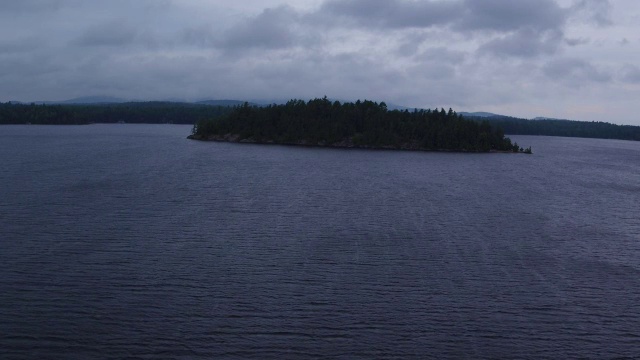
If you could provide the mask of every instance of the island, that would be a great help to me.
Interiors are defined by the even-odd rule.
[[[307,101],[293,100],[281,105],[253,106],[246,103],[236,107],[226,115],[213,119],[199,121],[194,125],[190,139],[212,141],[350,148],[466,152],[511,152],[532,154],[531,148],[524,149],[504,136],[504,132],[499,128],[493,128],[487,120],[480,122],[466,119],[451,109],[429,110],[389,110],[384,102],[365,101],[347,102],[331,101],[326,97]]]

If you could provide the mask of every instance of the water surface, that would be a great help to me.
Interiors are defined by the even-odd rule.
[[[533,146],[534,155],[441,153],[328,149],[188,141],[189,126],[128,124],[77,126],[2,126],[0,134],[0,357],[11,359],[164,358],[365,358],[593,358],[634,357],[640,353],[640,143],[624,141],[513,136],[522,146]]]

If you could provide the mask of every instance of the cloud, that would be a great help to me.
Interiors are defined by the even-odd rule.
[[[1,8],[3,13],[18,13],[49,12],[57,10],[62,6],[62,0],[2,0]]]
[[[559,6],[554,0],[522,0],[518,1],[504,0],[465,0],[465,11],[463,19],[455,26],[460,31],[467,32],[473,34],[479,30],[493,33],[493,36],[483,42],[478,48],[479,54],[489,54],[504,57],[533,57],[554,54],[561,48],[564,37],[564,29],[567,19],[567,10]]]
[[[576,0],[570,9],[571,12],[574,19],[594,23],[597,25],[603,27],[613,25],[612,14],[612,6],[610,0]]]
[[[422,61],[430,62],[434,62],[448,64],[458,64],[462,63],[465,59],[467,55],[464,51],[452,50],[445,47],[433,47],[424,50],[418,55],[418,59]]]
[[[80,37],[75,40],[75,44],[82,46],[125,46],[133,43],[138,35],[138,31],[133,27],[127,24],[123,21],[114,21],[108,23],[92,26],[83,33]]]
[[[500,32],[517,31],[528,29],[537,33],[548,31],[558,31],[564,26],[567,15],[566,10],[562,8],[555,2],[551,0],[520,0],[516,1],[510,0],[465,0],[463,16],[456,27],[462,31],[490,30]]]
[[[0,72],[2,75],[0,78],[5,77],[14,79],[33,78],[40,76],[58,72],[63,70],[63,66],[57,64],[55,60],[48,59],[41,55],[36,57],[19,55],[17,56],[4,57],[0,58],[0,69],[5,69],[8,71]]]
[[[276,8],[270,8],[266,9],[259,15],[242,22],[224,32],[217,42],[222,47],[228,49],[256,48],[277,49],[289,47],[295,44],[298,39],[298,35],[295,30],[295,26],[299,16],[297,12],[292,8],[288,6],[281,6]]]
[[[319,10],[316,16],[342,20],[336,25],[398,31],[405,29],[429,29],[433,28],[446,29],[451,33],[467,38],[471,38],[483,43],[480,47],[482,53],[503,56],[534,56],[554,53],[563,45],[564,29],[568,16],[568,10],[559,6],[554,0],[521,0],[517,1],[507,0],[456,0],[446,1],[442,0],[422,1],[396,0],[350,0],[344,1],[328,0]],[[404,44],[403,51],[411,51],[409,44]]]
[[[626,83],[636,84],[640,84],[640,67],[631,64],[627,64],[625,65],[624,65],[621,71],[621,80]]]
[[[527,28],[492,40],[479,47],[480,53],[488,53],[499,56],[530,57],[534,57],[545,54],[547,55],[556,53],[562,43],[563,37],[561,32],[555,31],[548,31],[539,33],[531,29]]]
[[[586,38],[569,38],[565,39],[565,41],[566,44],[572,47],[576,46],[583,45],[590,43],[591,40]]]
[[[457,19],[463,10],[462,3],[458,1],[418,1],[396,0],[330,0],[325,2],[320,10],[320,14],[324,14],[327,17],[336,17],[358,25],[371,26],[385,28],[426,28],[438,25],[446,25]]]
[[[517,1],[507,0],[436,0],[422,1],[400,0],[330,0],[325,2],[318,12],[326,17],[336,17],[354,25],[384,28],[429,28],[435,26],[448,26],[459,32],[470,32],[480,30],[486,30],[502,32],[509,31],[514,31],[525,28],[534,29],[538,31],[557,30],[563,26],[567,17],[566,9],[559,7],[557,3],[551,0],[521,0]]]
[[[635,84],[640,84],[640,69],[632,61],[640,45],[636,38],[640,2],[629,0],[339,0],[252,0],[233,2],[221,0],[120,0],[98,1],[72,0],[0,0],[0,100],[52,100],[99,94],[133,99],[196,98],[280,99],[325,96],[348,100],[365,97],[410,106],[451,106],[457,110],[490,110],[510,109],[508,114],[533,117],[541,114],[517,109],[564,109],[567,102],[636,101]],[[619,41],[626,37],[630,41],[623,47]]]
[[[554,80],[562,80],[572,84],[572,85],[579,86],[585,83],[590,82],[604,83],[611,81],[612,77],[611,74],[606,71],[600,70],[586,61],[575,58],[563,58],[548,62],[542,69],[546,76]]]
[[[181,34],[178,36],[180,41],[186,45],[190,45],[198,47],[212,47],[216,46],[217,39],[215,30],[211,26],[207,24],[203,24],[198,26],[189,26],[181,30]]]
[[[0,53],[4,55],[27,53],[31,52],[36,49],[42,46],[45,42],[43,39],[35,37],[30,37],[26,38],[5,40],[0,40]]]

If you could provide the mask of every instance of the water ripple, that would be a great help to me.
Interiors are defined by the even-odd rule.
[[[188,126],[93,126],[64,128],[38,127],[0,127],[0,184],[0,357],[9,359],[234,358],[279,359],[316,358],[370,359],[375,358],[632,358],[640,354],[640,254],[637,186],[640,182],[639,146],[632,142],[599,141],[598,151],[606,150],[606,161],[588,145],[594,140],[526,137],[536,150],[536,156],[445,154],[339,150],[190,142],[184,139]]]

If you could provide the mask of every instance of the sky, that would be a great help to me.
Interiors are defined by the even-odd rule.
[[[640,0],[240,0],[0,0],[0,101],[54,101],[86,96],[110,96],[133,100],[192,100],[217,99],[266,100],[307,99],[324,96],[345,101],[365,99],[418,108],[452,108],[457,111],[485,111],[526,118],[546,117],[640,125],[637,108],[640,101]]]

